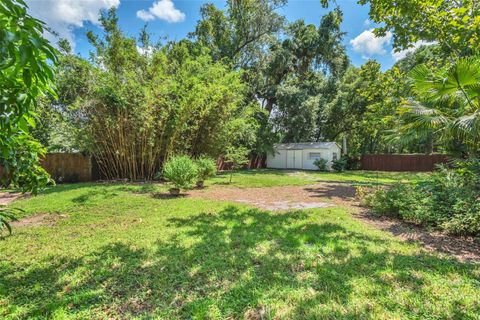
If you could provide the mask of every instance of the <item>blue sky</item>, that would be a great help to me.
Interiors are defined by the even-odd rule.
[[[194,30],[196,23],[200,17],[199,9],[205,2],[212,2],[219,8],[225,8],[225,1],[177,0],[27,0],[31,14],[46,22],[49,26],[71,42],[76,52],[86,56],[91,49],[84,34],[89,30],[99,33],[101,30],[98,25],[98,13],[100,9],[104,9],[114,6],[118,8],[120,26],[127,34],[136,35],[146,22],[148,22],[148,30],[154,37],[160,37],[172,40],[179,40],[186,37],[187,33]],[[342,25],[342,30],[347,33],[344,42],[353,65],[359,66],[369,59],[374,59],[380,62],[384,70],[390,68],[405,52],[393,54],[391,44],[392,36],[389,32],[386,37],[378,38],[371,33],[371,29],[375,27],[368,19],[368,7],[359,5],[356,0],[336,0],[344,14],[344,21]],[[328,10],[321,7],[320,0],[290,0],[287,5],[279,10],[290,22],[301,18],[310,23],[318,25],[321,18]]]

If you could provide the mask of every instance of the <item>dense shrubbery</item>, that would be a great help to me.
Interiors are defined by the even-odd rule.
[[[362,201],[364,205],[371,207],[378,214],[390,215],[421,224],[441,229],[454,234],[467,234],[476,235],[480,234],[480,160],[476,160],[456,161],[450,167],[442,166],[425,182],[417,185],[396,184],[387,189],[380,189],[363,197]]]
[[[318,159],[316,159],[313,163],[319,170],[324,172],[327,171],[328,171],[327,162],[327,160],[320,158]]]

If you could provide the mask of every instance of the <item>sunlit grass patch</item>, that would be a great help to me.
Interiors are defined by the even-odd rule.
[[[67,216],[55,224],[15,228],[14,235],[0,242],[0,317],[6,319],[29,318],[60,319],[111,318],[214,319],[263,317],[267,319],[336,319],[375,318],[393,319],[446,318],[475,319],[480,312],[480,266],[426,253],[417,245],[406,243],[356,220],[344,209],[340,207],[282,212],[269,212],[229,203],[185,197],[172,199],[154,197],[155,193],[167,191],[162,185],[120,184],[80,184],[58,186],[37,197],[15,202],[30,215],[41,213],[61,214]]]

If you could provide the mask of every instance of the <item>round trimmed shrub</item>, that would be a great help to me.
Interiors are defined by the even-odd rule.
[[[163,173],[164,177],[174,185],[173,189],[182,190],[190,189],[196,181],[197,177],[197,167],[193,160],[187,156],[174,156],[165,162],[163,169]],[[174,191],[171,193],[179,193]]]

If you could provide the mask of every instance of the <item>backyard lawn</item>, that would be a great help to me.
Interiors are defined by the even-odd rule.
[[[59,185],[48,189],[39,196],[15,201],[11,205],[25,210],[23,219],[15,226],[13,235],[0,241],[0,319],[34,318],[39,319],[229,319],[480,319],[480,264],[459,262],[452,258],[426,252],[419,245],[403,242],[354,218],[348,207],[334,206],[325,208],[291,211],[264,211],[245,204],[184,196],[177,198],[166,197],[167,186],[159,184],[90,184]],[[326,180],[359,183],[389,183],[400,180],[419,182],[423,175],[384,173],[377,174],[364,172],[332,174],[262,170],[242,172],[234,175],[231,187],[267,187],[310,184]],[[207,189],[227,188],[228,175],[221,175],[207,182]],[[268,193],[268,188],[262,188],[258,193]]]
[[[264,187],[288,185],[306,185],[321,181],[344,182],[349,182],[355,184],[389,184],[402,181],[412,183],[417,183],[423,180],[429,173],[393,172],[354,171],[349,171],[340,173],[332,172],[306,171],[285,170],[263,169],[258,169],[254,170],[246,170],[236,173],[231,185],[238,187]],[[211,185],[220,184],[228,184],[229,180],[229,172],[218,175],[208,183]]]

